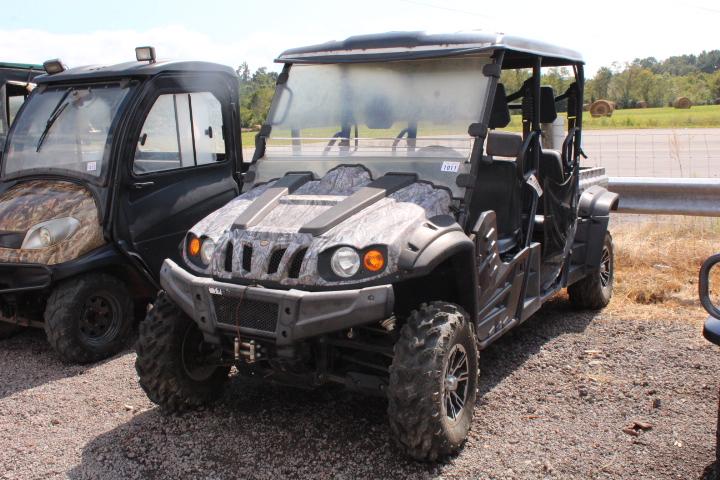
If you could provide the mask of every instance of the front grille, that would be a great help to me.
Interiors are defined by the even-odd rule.
[[[251,267],[253,248],[251,245],[246,245],[243,247],[242,260],[242,268],[246,271],[251,271]]]
[[[306,248],[301,248],[296,252],[294,256],[290,267],[288,276],[291,278],[298,278],[302,265],[303,261],[308,249]]]
[[[276,331],[279,309],[278,305],[274,303],[217,295],[212,295],[217,322],[223,324],[235,326],[239,324],[240,327],[274,333]]]
[[[270,259],[267,274],[273,274],[277,273],[279,266],[286,251],[285,247],[274,251]]]

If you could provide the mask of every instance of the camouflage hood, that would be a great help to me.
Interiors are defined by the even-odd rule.
[[[363,167],[344,166],[332,170],[318,180],[300,179],[300,186],[283,191],[278,186],[288,183],[288,177],[259,186],[240,196],[204,219],[190,230],[199,237],[206,236],[216,241],[216,248],[212,263],[207,272],[218,278],[276,282],[285,285],[321,285],[354,283],[358,281],[321,278],[318,268],[318,257],[326,250],[342,245],[350,246],[359,250],[376,245],[387,248],[387,267],[377,277],[390,275],[397,271],[397,262],[404,239],[425,220],[437,215],[449,214],[450,193],[409,176],[387,176],[374,181]],[[348,205],[351,196],[365,198],[365,203],[354,208]],[[393,188],[383,190],[384,194],[368,197],[368,193],[376,193],[383,182]]]
[[[34,180],[17,184],[0,195],[0,253],[0,261],[54,264],[72,260],[104,243],[96,205],[91,193],[85,187],[69,182],[46,180]],[[80,226],[70,237],[59,243],[46,248],[29,250],[20,248],[22,240],[28,231],[38,224],[46,221],[66,217],[71,217],[77,220]]]

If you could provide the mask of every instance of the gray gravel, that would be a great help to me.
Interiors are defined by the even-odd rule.
[[[400,457],[390,442],[383,400],[350,395],[340,390],[301,391],[235,378],[216,406],[179,417],[162,415],[146,398],[137,385],[132,351],[91,367],[62,366],[38,331],[27,332],[0,343],[0,479],[54,478],[90,479],[174,478],[459,478],[600,478],[623,479],[701,478],[712,468],[720,350],[701,339],[699,322],[686,318],[639,321],[569,311],[564,302],[556,302],[482,354],[481,397],[477,405],[472,433],[463,452],[443,465],[413,463]],[[622,430],[636,422],[652,428],[643,431],[637,424],[629,435]]]

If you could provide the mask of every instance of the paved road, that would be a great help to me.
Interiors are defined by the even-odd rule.
[[[648,129],[646,130],[590,130],[584,132],[583,148],[589,158],[583,162],[585,166],[604,166],[610,176],[644,176],[667,177],[720,177],[720,129]]]
[[[589,158],[582,162],[587,166],[605,166],[609,176],[641,176],[698,178],[703,177],[720,177],[720,129],[635,129],[613,130],[588,130],[584,132],[584,150]],[[248,160],[252,158],[253,148],[245,148],[243,152],[244,158]]]

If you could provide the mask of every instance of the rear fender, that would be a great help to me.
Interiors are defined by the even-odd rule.
[[[571,273],[567,284],[573,283],[599,267],[605,235],[608,230],[608,225],[611,211],[617,210],[619,198],[618,194],[611,192],[599,185],[594,185],[582,193],[579,200],[577,226],[573,248]]]

